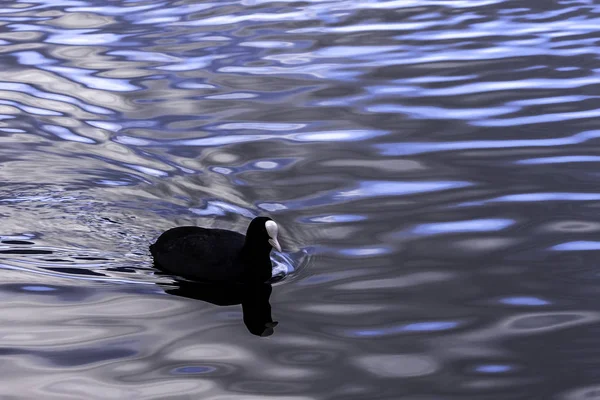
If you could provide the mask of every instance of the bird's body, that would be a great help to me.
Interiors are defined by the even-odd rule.
[[[264,282],[271,278],[272,268],[270,253],[272,245],[269,241],[273,240],[279,246],[276,237],[277,228],[273,238],[267,231],[264,225],[269,226],[268,221],[276,227],[274,221],[260,216],[251,222],[246,236],[236,232],[220,229],[210,229],[193,226],[176,227],[164,232],[150,248],[156,267],[164,272],[199,281],[214,282]]]
[[[186,226],[170,229],[161,235],[155,244],[151,245],[150,249],[155,261],[156,267],[164,271],[190,279],[208,281],[229,281],[243,275],[246,266],[240,258],[240,253],[243,247],[245,239],[244,235],[235,232],[219,229],[209,229],[193,226]]]

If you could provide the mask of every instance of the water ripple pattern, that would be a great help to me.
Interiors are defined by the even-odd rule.
[[[11,366],[3,371],[2,398],[87,399],[409,399],[586,399],[599,398],[596,351],[600,326],[597,256],[600,245],[599,135],[600,95],[599,6],[587,0],[533,2],[500,0],[309,0],[302,2],[261,0],[191,1],[12,0],[0,3],[0,319],[0,362]],[[254,337],[246,331],[240,306],[222,306],[170,295],[165,290],[173,278],[155,273],[147,247],[161,232],[174,226],[194,224],[243,231],[252,217],[268,213],[280,224],[284,254],[274,254],[276,281],[270,301],[277,328],[271,338]]]

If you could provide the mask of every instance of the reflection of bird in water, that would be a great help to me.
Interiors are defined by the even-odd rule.
[[[176,281],[177,287],[164,290],[169,294],[208,302],[220,306],[227,306],[241,304],[243,312],[243,320],[247,328],[252,334],[263,337],[272,335],[274,332],[273,328],[279,323],[272,320],[271,311],[271,307],[269,301],[272,290],[271,284],[265,283],[208,283],[184,281]]]
[[[193,280],[209,282],[265,282],[272,277],[272,265],[270,257],[272,247],[281,252],[281,248],[277,238],[278,226],[274,221],[266,217],[258,217],[252,220],[247,230],[246,236],[236,232],[219,229],[209,229],[193,226],[188,226],[173,228],[163,233],[150,248],[156,267],[166,273],[177,275]]]

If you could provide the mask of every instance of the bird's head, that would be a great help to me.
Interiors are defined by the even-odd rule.
[[[276,222],[267,217],[256,217],[251,222],[248,228],[246,236],[247,244],[261,248],[269,246],[269,250],[273,248],[280,252],[283,251],[278,240],[278,236],[279,228]]]

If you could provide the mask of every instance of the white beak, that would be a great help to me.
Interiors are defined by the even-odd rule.
[[[271,246],[277,250],[277,251],[282,252],[281,246],[280,245],[276,238],[272,238],[268,241]]]

